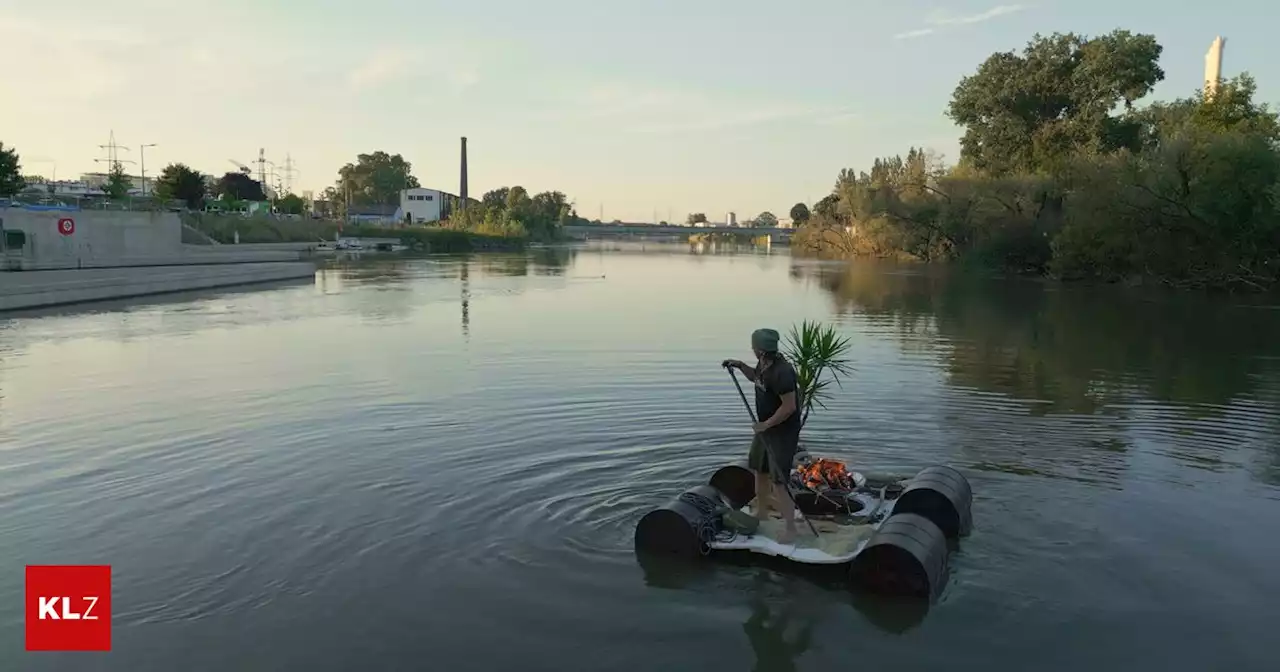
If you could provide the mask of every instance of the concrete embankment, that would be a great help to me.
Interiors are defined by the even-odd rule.
[[[0,273],[0,311],[35,308],[75,303],[125,298],[314,277],[316,269],[314,263],[294,261],[241,264],[222,264],[101,268]]]

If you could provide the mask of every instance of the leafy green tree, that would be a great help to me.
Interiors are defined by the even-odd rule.
[[[529,206],[531,201],[527,191],[523,186],[517,186],[508,189],[506,198],[505,207],[508,211],[518,212]]]
[[[206,187],[203,175],[183,163],[171,163],[164,168],[155,183],[155,195],[162,200],[179,200],[185,203],[189,209],[200,209],[206,195]]]
[[[484,206],[492,208],[505,208],[510,188],[506,187],[502,187],[485,193],[482,197],[481,202]]]
[[[0,197],[10,197],[21,192],[25,184],[20,172],[21,167],[19,154],[12,148],[7,148],[0,141]]]
[[[707,216],[703,213],[690,213],[687,218],[686,223],[690,225],[707,222]]]
[[[292,193],[288,193],[277,201],[276,205],[278,212],[282,214],[297,215],[303,214],[305,207],[305,202],[302,197]]]
[[[777,227],[779,222],[777,217],[770,212],[767,211],[763,212],[754,219],[754,226],[766,228]]]
[[[128,193],[131,186],[131,180],[126,174],[121,163],[114,162],[108,173],[106,182],[102,188],[103,192],[112,200],[121,200],[128,196]]]
[[[791,209],[789,213],[794,225],[798,226],[802,225],[809,220],[811,214],[806,204],[801,202],[794,205]]]
[[[1280,143],[1280,123],[1275,112],[1268,105],[1255,102],[1256,82],[1247,72],[1222,82],[1214,95],[1207,95],[1204,90],[1197,91],[1193,96],[1168,103],[1155,103],[1133,116],[1144,126],[1144,137],[1147,147],[1157,147],[1162,139],[1172,138],[1183,132],[1197,130],[1215,133],[1238,131],[1263,137],[1274,143]]]
[[[839,198],[834,192],[819,200],[815,205],[812,213],[815,217],[824,220],[833,221],[839,217]]]
[[[399,203],[399,193],[405,189],[421,187],[419,181],[411,173],[411,164],[398,154],[390,155],[383,151],[377,151],[370,154],[359,154],[356,163],[348,163],[339,170],[339,178],[335,186],[339,193],[350,194],[351,204],[364,205],[378,204],[389,205]]]
[[[953,93],[947,114],[964,129],[961,160],[995,174],[1051,169],[1076,151],[1103,153],[1122,148],[1137,148],[1140,125],[1131,118],[1111,114],[1122,103],[1127,110],[1165,77],[1158,63],[1162,49],[1153,36],[1118,30],[1092,39],[1070,33],[1034,37],[1020,55],[1009,51],[989,56],[975,74],[963,78]]]
[[[267,200],[264,192],[261,183],[243,172],[226,172],[217,182],[215,186],[215,193],[224,199],[242,201],[263,201]]]

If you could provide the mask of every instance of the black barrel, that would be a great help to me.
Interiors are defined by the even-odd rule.
[[[661,507],[648,513],[638,522],[634,536],[635,550],[641,552],[695,558],[708,552],[707,543],[720,529],[720,507],[727,507],[729,503],[723,494],[712,485],[699,485],[686,491]]]
[[[940,593],[945,580],[948,561],[947,540],[938,526],[923,516],[909,513],[895,513],[885,520],[860,553],[853,558],[849,573],[850,581],[856,586],[875,593],[933,599]]]
[[[732,508],[739,509],[751,502],[755,495],[755,478],[753,472],[748,468],[737,465],[728,465],[716,471],[708,483],[723,494],[729,502]]]
[[[893,509],[894,513],[912,513],[924,516],[937,525],[949,539],[969,534],[972,524],[972,491],[968,482],[960,472],[948,466],[932,466],[924,469],[909,481],[899,497]]]

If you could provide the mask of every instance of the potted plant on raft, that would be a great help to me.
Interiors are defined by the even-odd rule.
[[[798,325],[793,325],[783,347],[783,353],[796,370],[798,386],[802,397],[800,411],[802,427],[806,424],[815,405],[825,409],[824,400],[829,397],[831,384],[841,385],[841,377],[850,375],[852,368],[846,356],[850,347],[849,339],[838,335],[834,327],[816,322],[805,321]]]

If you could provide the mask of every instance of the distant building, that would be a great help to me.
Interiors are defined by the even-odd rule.
[[[45,181],[41,182],[29,181],[25,184],[23,194],[57,198],[70,198],[81,199],[106,197],[100,186],[94,186],[82,181],[64,181]]]
[[[1219,86],[1221,79],[1222,63],[1226,40],[1219,35],[1212,43],[1205,57],[1205,81],[1204,90],[1206,98],[1212,98]]]
[[[375,205],[352,205],[347,211],[347,219],[349,223],[361,224],[390,225],[399,223],[403,221],[399,206],[379,204]]]
[[[154,178],[148,177],[144,180],[139,176],[124,175],[130,186],[129,195],[141,195],[143,191],[144,182],[145,183],[145,191],[148,195],[154,192]],[[80,176],[80,182],[84,183],[101,191],[101,188],[106,185],[109,177],[108,173],[85,173]]]
[[[441,220],[445,213],[445,204],[447,195],[438,190],[423,188],[413,188],[400,191],[400,203],[401,219],[408,217],[411,223],[437,222]]]
[[[308,201],[311,214],[313,218],[322,219],[336,219],[337,211],[332,202],[324,199]]]
[[[735,212],[729,212],[726,219],[726,225],[730,227],[734,227],[738,226]]]

